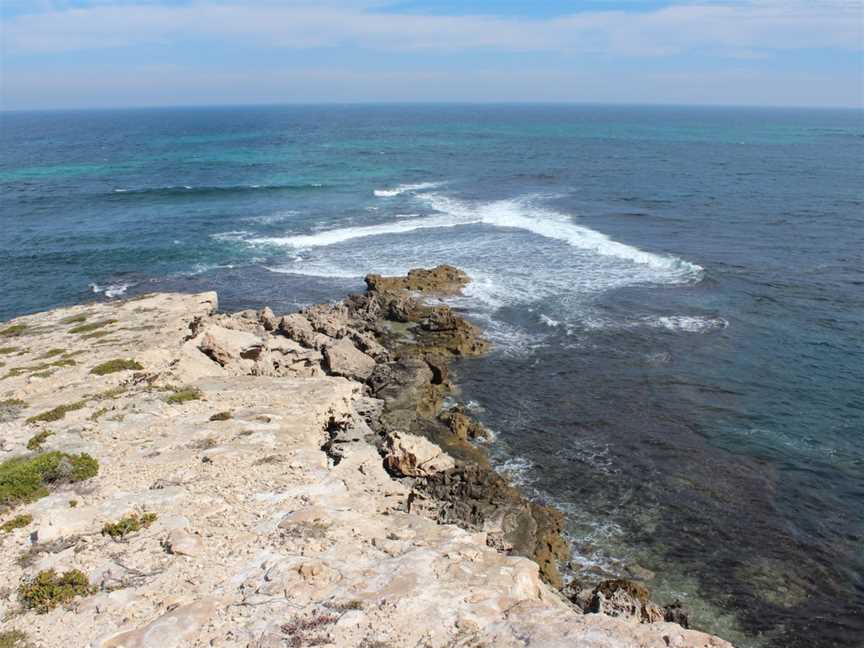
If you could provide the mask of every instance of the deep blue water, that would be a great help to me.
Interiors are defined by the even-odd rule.
[[[641,107],[369,106],[144,110],[1,114],[0,119],[0,319],[84,300],[165,289],[219,290],[223,308],[269,305],[284,311],[361,288],[365,272],[401,273],[411,267],[447,261],[465,268],[476,280],[458,305],[485,328],[497,346],[491,355],[458,366],[463,398],[498,435],[490,449],[502,469],[540,499],[552,501],[568,513],[576,579],[625,574],[635,563],[658,574],[650,583],[660,599],[682,598],[694,611],[695,623],[747,646],[852,646],[864,635],[864,133],[862,112]]]

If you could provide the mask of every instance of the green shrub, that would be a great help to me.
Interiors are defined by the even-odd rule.
[[[66,324],[81,323],[87,320],[89,315],[85,313],[81,313],[83,314],[74,315],[61,319],[60,322],[62,324]]]
[[[0,332],[0,336],[5,337],[15,337],[19,336],[26,330],[27,326],[24,324],[18,324],[7,327]]]
[[[123,517],[115,523],[106,523],[101,530],[102,535],[108,535],[115,540],[119,540],[132,533],[134,533],[150,526],[159,517],[154,513],[146,513],[140,516],[136,512]]]
[[[122,371],[139,370],[143,370],[143,366],[133,359],[114,359],[100,364],[93,368],[90,372],[91,374],[100,375],[100,376]]]
[[[71,455],[57,451],[53,451],[34,456],[12,458],[0,464],[0,507],[7,507],[36,500],[47,495],[50,487],[69,482],[79,482],[95,476],[98,472],[98,462],[88,454]]]
[[[175,391],[168,397],[166,402],[170,404],[182,404],[182,403],[194,400],[199,400],[203,398],[202,392],[197,388],[184,388]]]
[[[45,440],[50,436],[55,433],[47,430],[43,430],[30,438],[26,446],[28,450],[35,451],[40,450]]]
[[[0,530],[8,533],[16,529],[25,527],[31,523],[33,519],[31,514],[23,514],[15,517],[0,525]]]
[[[75,402],[58,406],[53,409],[34,416],[27,419],[27,423],[52,422],[63,419],[68,412],[75,411],[81,409],[87,404],[87,399]]]
[[[107,319],[75,327],[69,330],[69,333],[77,334],[88,333],[117,322],[117,319]]]
[[[20,630],[0,631],[0,648],[32,648],[33,645],[29,642],[26,634]]]
[[[233,416],[231,411],[226,411],[222,412],[216,413],[209,418],[210,421],[221,421],[230,420]]]
[[[89,580],[85,574],[79,570],[70,570],[58,575],[54,569],[40,571],[32,580],[23,582],[18,589],[19,598],[26,608],[33,609],[39,613],[46,613],[59,605],[68,604],[77,597],[95,593],[96,589],[90,585]]]

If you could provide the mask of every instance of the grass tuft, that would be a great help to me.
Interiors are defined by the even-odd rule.
[[[38,357],[41,359],[45,359],[57,356],[57,355],[61,355],[65,353],[65,349],[59,348],[53,348]]]
[[[55,433],[48,430],[44,430],[31,437],[28,441],[26,446],[28,450],[35,451],[41,450],[43,444],[48,437],[53,435]]]
[[[47,495],[49,491],[49,487],[71,482],[81,482],[98,474],[98,462],[89,454],[71,455],[57,451],[53,451],[29,457],[15,457],[0,464],[0,507],[9,507],[36,500]]]
[[[25,633],[19,630],[0,631],[0,648],[33,648],[33,644],[30,643]]]
[[[201,400],[203,396],[202,392],[197,388],[186,387],[175,391],[167,398],[166,402],[170,404],[181,404],[190,401],[197,400]]]
[[[128,535],[139,531],[150,526],[159,517],[154,513],[145,513],[140,516],[136,513],[132,513],[123,517],[115,523],[106,523],[103,527],[101,533],[109,536],[116,540],[121,540]]]
[[[69,330],[69,333],[78,334],[90,333],[105,326],[118,322],[116,319],[107,319],[75,327]]]
[[[53,409],[34,416],[27,419],[27,423],[52,422],[63,419],[68,412],[75,411],[81,409],[87,404],[87,400],[82,400],[71,403],[58,406]]]
[[[9,533],[16,529],[26,527],[32,522],[33,518],[31,514],[23,514],[15,516],[15,517],[0,525],[0,530],[6,533]]]
[[[95,593],[96,589],[90,585],[89,579],[84,573],[76,569],[67,571],[59,575],[52,569],[40,571],[32,580],[23,582],[18,589],[19,597],[24,606],[34,610],[38,613],[43,614],[60,605],[68,604],[77,597],[89,595]]]
[[[88,319],[89,315],[85,313],[69,316],[60,320],[60,324],[69,324],[80,323],[84,322]]]
[[[225,411],[213,414],[209,419],[211,421],[224,421],[232,419],[233,415],[231,411]]]
[[[20,350],[20,347],[12,346],[8,346],[4,347],[0,347],[0,355],[4,355],[14,353]]]
[[[7,327],[0,332],[0,336],[5,337],[15,337],[19,336],[26,330],[27,326],[24,324],[18,324]]]
[[[132,359],[113,359],[100,364],[92,369],[89,373],[97,375],[105,375],[122,371],[143,370],[143,365]]]

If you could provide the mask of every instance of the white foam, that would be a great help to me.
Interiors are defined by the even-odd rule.
[[[439,187],[442,183],[434,182],[425,182],[423,183],[401,184],[394,188],[390,189],[377,189],[373,192],[376,197],[381,197],[385,198],[398,196],[405,193],[422,191]]]
[[[99,294],[103,294],[108,298],[115,298],[125,293],[131,284],[127,283],[117,283],[109,284],[106,286],[100,286],[94,282],[89,285],[93,293]]]
[[[552,328],[556,328],[556,327],[560,326],[561,322],[553,319],[544,314],[540,313],[540,318],[543,323]]]
[[[651,318],[646,318],[642,320],[646,325],[658,328],[664,328],[668,330],[697,333],[704,333],[728,327],[728,321],[719,317],[687,316],[676,315]]]
[[[423,229],[448,228],[477,224],[483,224],[495,227],[528,231],[546,238],[561,241],[575,248],[649,267],[663,274],[662,280],[680,282],[700,280],[704,271],[701,267],[678,258],[649,252],[613,240],[606,235],[574,222],[569,216],[536,206],[525,200],[507,200],[481,204],[476,206],[438,194],[421,194],[422,199],[439,213],[430,216],[415,218],[410,217],[375,225],[338,228],[312,234],[283,237],[254,238],[251,243],[307,248],[327,246],[367,237],[405,234]]]
[[[501,463],[495,465],[495,470],[513,485],[519,487],[530,483],[530,479],[534,466],[529,460],[522,457],[516,456],[507,459]]]
[[[675,257],[646,252],[638,248],[615,241],[604,234],[575,223],[569,216],[533,205],[526,199],[498,201],[473,208],[460,201],[438,194],[427,194],[422,197],[436,210],[459,217],[462,221],[479,222],[499,227],[526,230],[547,238],[563,241],[574,247],[595,252],[601,255],[620,258],[662,270],[688,275],[692,278],[701,278],[703,269],[699,266]]]

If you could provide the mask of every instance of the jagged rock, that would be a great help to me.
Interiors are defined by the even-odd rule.
[[[614,617],[624,617],[644,623],[652,623],[664,621],[665,615],[664,610],[650,600],[650,595],[647,588],[637,583],[621,579],[614,579],[601,582],[593,591],[591,600],[588,608],[588,612],[603,614]]]
[[[349,334],[351,328],[351,324],[345,306],[340,304],[334,305],[322,304],[309,307],[303,310],[303,315],[309,322],[311,326],[315,331],[323,334],[330,338],[341,338]]]
[[[316,333],[308,319],[304,316],[298,313],[293,313],[283,317],[280,321],[278,329],[282,334],[306,347],[313,347]]]
[[[470,279],[464,272],[452,266],[446,265],[440,265],[430,269],[419,268],[410,270],[406,277],[385,277],[375,274],[370,274],[365,277],[365,281],[369,290],[373,292],[392,292],[402,290],[421,292],[428,294],[449,295],[460,294],[463,287],[469,283]]]
[[[518,555],[530,557],[538,562],[542,574],[554,587],[561,587],[562,581],[557,564],[568,556],[568,549],[561,535],[563,528],[563,516],[557,510],[528,501],[499,475],[489,468],[475,464],[467,464],[445,472],[441,472],[415,484],[415,492],[434,499],[437,503],[436,518],[440,523],[457,524],[464,527],[487,531],[494,542]]]
[[[202,352],[223,367],[241,360],[249,360],[254,362],[260,355],[264,347],[264,342],[256,335],[246,332],[229,329],[216,325],[206,327],[197,346]]]
[[[323,365],[325,370],[333,375],[356,379],[363,381],[367,379],[376,367],[375,360],[356,348],[347,338],[343,338],[324,348],[323,353]]]
[[[266,331],[276,331],[280,321],[269,307],[265,307],[257,313],[257,318]]]
[[[440,447],[419,436],[397,432],[393,432],[388,435],[386,442],[387,449],[385,457],[385,465],[390,471],[399,475],[412,477],[433,475],[442,471],[452,469],[455,464],[452,458],[442,452]]]
[[[442,418],[448,425],[452,433],[462,440],[488,439],[490,435],[488,430],[480,423],[465,413],[464,408],[458,407],[454,407],[442,414]]]
[[[690,628],[689,621],[689,616],[683,605],[680,601],[677,600],[670,604],[663,607],[664,616],[664,620],[668,622],[675,623],[686,629]]]
[[[463,318],[455,314],[448,306],[440,306],[432,309],[419,321],[417,336],[424,351],[428,352],[461,356],[477,356],[486,353],[490,347],[489,343],[483,339],[478,328]]]

